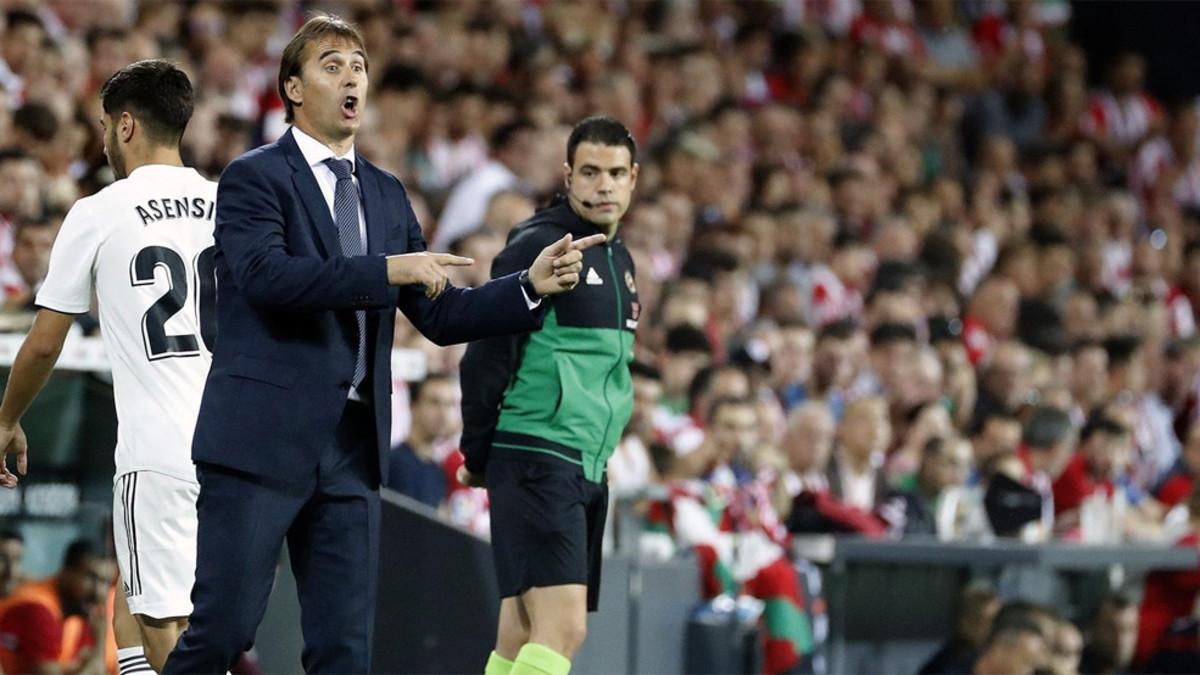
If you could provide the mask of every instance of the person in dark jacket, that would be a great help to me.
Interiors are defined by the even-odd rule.
[[[608,500],[605,467],[634,409],[630,366],[640,312],[632,258],[617,233],[619,222],[629,205],[638,174],[635,142],[623,124],[609,118],[592,117],[577,125],[569,138],[564,172],[566,192],[512,231],[507,246],[493,263],[493,278],[524,268],[546,241],[607,236],[605,244],[585,249],[579,285],[570,296],[551,299],[542,328],[523,337],[490,339],[471,344],[461,366],[463,397],[462,482],[487,487],[490,501],[492,542],[502,601],[497,642],[485,670],[488,675],[520,671],[565,675],[585,636],[587,612],[597,609],[602,537]]]

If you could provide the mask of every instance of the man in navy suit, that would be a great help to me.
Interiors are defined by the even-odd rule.
[[[253,639],[267,602],[281,545],[286,539],[302,606],[303,666],[307,672],[363,673],[370,667],[378,552],[379,484],[385,472],[390,423],[392,318],[397,307],[426,337],[441,345],[538,328],[542,296],[572,289],[578,282],[582,249],[604,241],[603,235],[574,241],[568,236],[546,248],[529,269],[468,291],[449,287],[444,267],[471,263],[467,258],[425,252],[422,235],[400,182],[354,153],[354,138],[367,97],[367,56],[358,30],[334,16],[317,16],[300,28],[283,53],[278,84],[293,127],[276,143],[249,152],[230,164],[219,182],[216,212],[217,341],[192,444],[199,482],[197,566],[190,623],[165,665],[164,673],[225,673]]]

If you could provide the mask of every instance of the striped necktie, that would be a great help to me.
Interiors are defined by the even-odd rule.
[[[342,254],[348,257],[364,255],[363,244],[359,228],[358,205],[358,191],[353,181],[350,161],[330,158],[324,161],[337,179],[334,200],[334,209]],[[367,372],[366,317],[365,311],[361,310],[354,312],[358,331],[358,347],[352,384],[356,388],[361,384]]]

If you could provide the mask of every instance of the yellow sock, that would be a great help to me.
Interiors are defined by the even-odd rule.
[[[511,671],[511,675],[568,675],[571,665],[570,660],[546,646],[534,643],[526,643],[521,649]]]
[[[483,675],[510,675],[515,663],[506,659],[500,655],[496,651],[492,651],[487,662]]]

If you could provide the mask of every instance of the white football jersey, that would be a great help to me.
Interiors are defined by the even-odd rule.
[[[101,333],[111,365],[118,422],[118,438],[115,452],[116,476],[147,469],[195,482],[190,446],[209,367],[216,328],[216,289],[213,232],[217,185],[190,168],[146,164],[94,195],[77,201],[65,218],[52,250],[48,274],[37,295],[37,305],[59,312],[77,314],[90,310],[93,290],[98,301]]]

